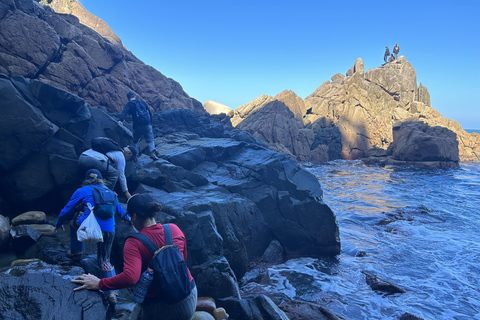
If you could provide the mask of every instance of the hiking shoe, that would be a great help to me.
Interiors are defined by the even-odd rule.
[[[155,161],[159,159],[157,155],[156,156],[155,151],[152,151],[150,154],[150,158]]]
[[[111,293],[107,296],[107,300],[110,305],[116,305],[118,303],[117,294],[113,292]]]
[[[79,261],[83,259],[83,251],[80,251],[72,253],[69,249],[66,254],[67,257],[75,261]]]
[[[160,158],[160,154],[155,148],[154,151],[153,151],[158,158]]]

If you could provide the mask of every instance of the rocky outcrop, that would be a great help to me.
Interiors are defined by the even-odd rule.
[[[278,243],[283,258],[304,256],[337,255],[340,251],[339,229],[334,213],[322,200],[322,190],[316,178],[297,164],[292,157],[274,151],[247,133],[225,126],[214,117],[199,114],[191,110],[164,110],[154,115],[153,120],[156,147],[162,159],[155,161],[142,154],[135,165],[129,162],[127,169],[129,188],[133,193],[148,193],[163,204],[164,210],[156,217],[159,221],[177,223],[186,235],[189,249],[188,264],[195,278],[200,294],[218,298],[232,297],[239,300],[240,294],[237,282],[245,273],[252,262],[261,257],[272,242]],[[23,243],[18,240],[15,246],[22,258],[40,258],[49,263],[64,264],[66,258],[57,237],[45,237],[31,226],[45,222],[44,211],[48,221],[55,221],[59,211],[78,187],[83,175],[77,163],[78,155],[88,146],[92,136],[106,136],[114,139],[124,146],[132,141],[131,132],[100,108],[92,107],[82,99],[68,92],[37,80],[30,81],[22,77],[0,75],[0,101],[8,103],[2,105],[6,126],[1,126],[3,151],[0,155],[0,198],[7,202],[9,208],[8,215],[26,231]],[[124,239],[133,230],[125,224],[117,223],[113,259],[121,272]],[[24,211],[30,211],[18,217]]]
[[[225,114],[230,117],[232,117],[234,113],[233,109],[232,109],[227,106],[214,101],[208,100],[210,101],[206,101],[203,105],[204,109],[210,114],[212,115]]]
[[[296,94],[291,91],[285,91],[275,97],[267,97],[261,100],[259,104],[247,105],[237,111],[236,116],[243,110],[247,110],[248,113],[244,120],[238,123],[237,128],[252,133],[252,135],[274,147],[278,151],[289,153],[295,156],[298,160],[303,161],[326,162],[331,157],[339,156],[340,140],[340,134],[335,128],[331,127],[321,131],[317,131],[304,126],[301,114],[307,111],[305,104]],[[318,123],[310,125],[318,128]],[[294,113],[289,106],[293,106]],[[231,122],[236,122],[234,117]],[[326,140],[327,135],[329,137],[327,142]],[[247,106],[251,106],[250,110]]]
[[[77,286],[70,282],[74,277],[83,273],[83,269],[76,267],[61,267],[47,264],[38,260],[20,262],[11,267],[0,269],[0,290],[6,294],[0,295],[0,312],[2,319],[88,319],[107,319],[107,313],[106,302],[99,292],[84,290],[77,292],[72,291]]]
[[[114,39],[112,43],[109,39],[116,38],[100,20],[87,13],[76,0],[55,0],[50,2],[53,7],[60,11],[79,15],[62,14],[56,13],[49,7],[32,0],[18,0],[14,1],[0,0],[0,72],[9,75],[17,74],[30,79],[40,80],[73,93],[84,99],[92,106],[104,106],[110,111],[120,111],[127,102],[126,95],[129,91],[134,91],[155,110],[160,110],[184,108],[204,112],[201,103],[191,98],[183,90],[180,84],[168,78],[150,66],[146,65]],[[100,34],[89,28],[93,24],[100,26]]]
[[[417,87],[417,82],[415,70],[402,55],[398,60],[364,72],[363,60],[359,58],[345,76],[339,74],[333,75],[331,81],[327,81],[304,100],[297,97],[293,92],[285,91],[275,97],[262,96],[238,108],[231,120],[233,126],[248,131],[261,140],[280,151],[289,153],[302,161],[321,162],[336,159],[354,159],[363,158],[375,151],[383,150],[386,155],[391,153],[395,137],[393,130],[396,122],[422,122],[432,128],[441,127],[448,129],[443,133],[452,132],[456,135],[459,161],[480,161],[480,135],[475,133],[467,134],[457,122],[445,118],[437,111],[430,106],[430,96],[426,87],[421,84]],[[443,158],[445,155],[438,154],[432,157]],[[449,161],[455,161],[455,157],[449,157]]]
[[[444,127],[431,127],[422,122],[402,122],[394,125],[393,130],[392,159],[408,163],[419,162],[419,165],[424,162],[432,162],[439,163],[439,166],[448,167],[456,167],[459,161],[457,135],[452,131]]]

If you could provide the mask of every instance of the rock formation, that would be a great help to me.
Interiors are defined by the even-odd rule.
[[[204,109],[210,114],[215,115],[221,114],[225,114],[230,117],[233,116],[234,112],[233,109],[232,109],[227,106],[214,101],[208,100],[210,101],[206,101],[203,105]]]
[[[121,45],[103,21],[91,15],[75,0],[54,0],[49,2],[56,10],[79,15],[62,14],[56,13],[49,7],[30,0],[0,0],[0,72],[9,75],[17,74],[27,78],[40,80],[73,93],[84,99],[92,106],[104,106],[110,111],[120,111],[127,101],[126,94],[133,90],[155,110],[160,110],[184,108],[204,112],[201,103],[186,94],[179,83],[167,77],[138,59]],[[93,25],[100,26],[101,35],[88,27]]]
[[[164,110],[154,115],[153,120],[156,146],[162,158],[155,162],[145,155],[140,156],[135,169],[130,162],[126,175],[133,193],[146,192],[163,204],[164,211],[156,217],[159,221],[177,223],[186,234],[189,250],[188,263],[195,278],[199,291],[215,298],[240,297],[237,281],[244,275],[252,262],[261,257],[272,242],[280,245],[285,258],[304,256],[335,255],[340,252],[339,228],[334,213],[322,200],[322,190],[316,178],[298,165],[292,157],[275,152],[247,133],[224,125],[212,116],[199,114],[192,110]],[[109,136],[124,146],[132,141],[131,132],[100,108],[92,107],[79,97],[38,80],[28,80],[19,76],[0,75],[0,100],[5,125],[0,127],[2,136],[0,160],[0,201],[8,204],[2,214],[16,223],[41,223],[45,221],[43,212],[53,221],[79,185],[83,176],[77,161],[79,154],[87,147],[92,136]],[[50,264],[63,264],[66,259],[57,238],[44,237],[30,225],[22,224],[14,228],[23,228],[14,247],[22,249],[17,252],[23,258],[39,258]],[[134,230],[121,223],[117,223],[113,259],[116,266],[122,267],[122,247],[126,236]],[[30,211],[18,217],[20,212]]]
[[[239,311],[256,314],[281,314],[267,297],[258,297],[254,303],[241,300],[237,279],[241,278],[253,262],[261,258],[268,247],[277,247],[276,261],[302,256],[337,255],[340,251],[339,229],[334,212],[322,201],[322,190],[316,178],[297,164],[292,157],[274,151],[248,133],[223,125],[224,115],[208,116],[199,102],[189,97],[178,84],[140,61],[118,43],[113,43],[84,25],[74,16],[55,13],[51,8],[30,0],[0,0],[0,109],[2,113],[0,167],[0,243],[2,251],[12,248],[11,232],[27,234],[33,239],[14,245],[17,258],[41,258],[37,270],[29,263],[27,273],[18,266],[14,274],[4,273],[9,279],[1,285],[10,287],[19,282],[24,293],[34,290],[50,302],[60,301],[75,314],[90,318],[82,302],[106,311],[99,293],[80,294],[81,301],[70,301],[72,295],[63,294],[64,300],[58,300],[56,291],[46,292],[41,288],[57,281],[57,270],[42,263],[69,266],[74,262],[66,257],[69,231],[52,236],[51,230],[44,230],[42,226],[54,223],[59,212],[79,185],[83,176],[77,162],[79,154],[89,146],[93,136],[108,136],[124,146],[133,141],[129,128],[117,124],[116,117],[125,102],[125,92],[135,91],[157,111],[153,117],[155,142],[162,159],[155,161],[142,154],[136,164],[129,163],[126,171],[130,191],[148,193],[164,205],[164,210],[156,217],[159,221],[177,223],[186,235],[189,249],[188,264],[195,278],[199,293],[231,302]],[[121,272],[122,249],[125,237],[133,231],[131,226],[118,222],[112,257],[113,262]],[[56,308],[20,310],[32,318],[49,318],[42,313]],[[68,7],[76,1],[52,1],[55,7],[76,11]],[[21,212],[46,213],[38,219],[31,219],[31,213],[15,219]],[[13,296],[3,302],[8,307],[19,302]],[[53,278],[43,275],[44,270],[54,270]],[[82,273],[75,269],[67,271],[68,275]],[[33,281],[35,277],[45,282],[39,286]],[[10,229],[10,220],[21,224]],[[99,312],[99,318],[110,317]]]
[[[398,60],[364,72],[363,61],[359,58],[345,76],[341,74],[337,74],[323,84],[303,101],[291,91],[285,91],[274,97],[262,96],[238,108],[231,120],[232,125],[240,129],[248,131],[258,138],[280,151],[285,151],[295,156],[298,160],[320,162],[336,159],[356,159],[366,157],[374,151],[384,150],[384,156],[391,153],[395,136],[393,128],[399,126],[398,122],[422,122],[431,127],[443,127],[454,133],[457,146],[447,143],[453,148],[447,152],[451,157],[445,158],[446,153],[429,155],[424,158],[444,158],[440,162],[480,161],[480,135],[466,133],[457,122],[445,118],[437,111],[430,106],[430,96],[426,87],[421,84],[417,87],[417,82],[415,70],[402,55]],[[393,154],[393,160],[406,160],[397,157],[399,152]],[[424,131],[428,135],[433,130]],[[457,156],[451,154],[458,150]],[[436,152],[430,148],[430,152]]]
[[[101,294],[97,292],[86,290],[76,292],[72,290],[77,286],[70,282],[74,275],[80,275],[84,271],[78,267],[63,267],[50,265],[38,260],[36,261],[25,261],[16,264],[12,267],[0,269],[0,277],[1,289],[5,294],[0,295],[0,313],[2,319],[107,319],[107,312],[106,303]]]
[[[100,35],[108,40],[112,43],[122,45],[122,41],[104,21],[89,12],[76,0],[48,0],[47,5],[51,7],[55,12],[59,13],[72,15],[78,18],[80,23],[90,28],[95,31]]]

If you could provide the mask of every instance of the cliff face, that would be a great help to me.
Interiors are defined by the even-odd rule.
[[[415,70],[402,55],[398,60],[377,68],[364,72],[363,61],[359,58],[345,76],[341,74],[337,74],[323,84],[303,101],[291,91],[283,92],[275,97],[262,96],[237,109],[232,119],[232,124],[238,128],[249,131],[255,136],[281,151],[288,151],[298,159],[304,161],[326,161],[340,158],[345,159],[359,159],[371,154],[373,150],[384,150],[384,154],[392,154],[391,146],[394,141],[393,127],[400,122],[422,122],[431,127],[444,127],[455,134],[447,137],[456,139],[458,146],[458,157],[463,161],[480,161],[480,135],[466,133],[457,122],[445,118],[430,105],[430,96],[426,87],[421,84],[418,87]],[[274,104],[283,106],[282,111],[269,112]],[[456,161],[457,157],[453,157],[450,161]]]
[[[105,105],[109,111],[120,111],[127,101],[126,94],[133,90],[155,110],[179,109],[183,108],[204,112],[201,103],[191,98],[183,90],[180,84],[168,78],[150,66],[146,65],[123,47],[120,40],[103,21],[87,12],[76,0],[54,0],[49,3],[56,10],[77,15],[55,13],[51,8],[30,0],[0,0],[0,72],[9,75],[17,74],[30,79],[40,80],[78,95],[91,105]],[[100,34],[87,26],[93,26]]]
[[[48,4],[55,12],[65,14],[70,14],[78,18],[80,23],[92,29],[105,38],[111,42],[115,44],[122,44],[122,41],[104,21],[87,11],[78,1],[74,0],[49,0]]]

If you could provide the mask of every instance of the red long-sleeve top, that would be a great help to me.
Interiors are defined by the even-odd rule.
[[[125,242],[123,254],[124,258],[124,265],[123,272],[113,277],[101,279],[99,283],[100,291],[121,289],[134,286],[139,281],[141,274],[145,271],[153,256],[149,249],[140,241],[134,238],[128,237]],[[165,245],[164,234],[164,230],[161,223],[141,229],[139,232],[146,235],[160,248]],[[187,248],[185,236],[178,226],[170,223],[173,242],[179,249],[184,259],[187,260]],[[155,293],[152,285],[147,292],[146,297],[155,297]],[[194,280],[189,271],[190,281]]]

